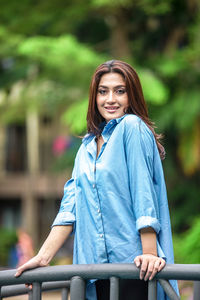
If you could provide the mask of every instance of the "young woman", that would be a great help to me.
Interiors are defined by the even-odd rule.
[[[161,162],[165,154],[164,148],[159,141],[160,136],[155,133],[152,123],[150,122],[139,79],[133,68],[125,62],[114,60],[102,64],[96,70],[91,81],[87,119],[87,127],[88,131],[76,156],[72,177],[65,185],[64,194],[59,212],[53,224],[51,232],[37,255],[17,270],[16,276],[20,275],[24,270],[48,264],[69,235],[74,231],[74,246],[73,263],[78,264],[109,263],[135,263],[140,269],[140,280],[120,280],[120,299],[126,300],[135,299],[146,300],[148,294],[146,281],[151,279],[168,263],[173,263],[173,251],[170,222],[165,184]],[[109,291],[108,280],[98,280],[87,285],[87,300],[109,300]],[[158,300],[166,299],[164,292],[158,285]],[[172,282],[175,288],[177,283]]]

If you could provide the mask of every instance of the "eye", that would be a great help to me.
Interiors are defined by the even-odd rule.
[[[99,89],[98,92],[100,95],[105,95],[107,91],[104,89]]]
[[[120,95],[124,94],[126,91],[125,89],[121,88],[117,90],[116,89],[116,93]]]

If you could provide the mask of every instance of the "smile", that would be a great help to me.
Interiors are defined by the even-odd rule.
[[[119,107],[115,106],[107,106],[105,107],[104,107],[107,112],[112,113],[116,112]]]

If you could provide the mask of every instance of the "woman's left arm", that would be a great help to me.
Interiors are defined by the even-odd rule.
[[[162,258],[157,256],[157,251],[156,232],[151,227],[147,227],[140,230],[140,234],[142,246],[143,254],[135,258],[134,262],[138,268],[139,266],[140,268],[140,279],[149,280],[147,279],[152,280],[156,273],[162,270],[165,265],[165,260]]]

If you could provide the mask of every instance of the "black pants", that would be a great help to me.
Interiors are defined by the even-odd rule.
[[[136,299],[141,300],[148,300],[148,282],[146,282],[142,280],[135,280],[131,279],[125,280],[120,279],[119,286],[119,300],[132,300]],[[97,280],[96,282],[97,300],[109,300],[110,290],[110,284],[109,280]]]

